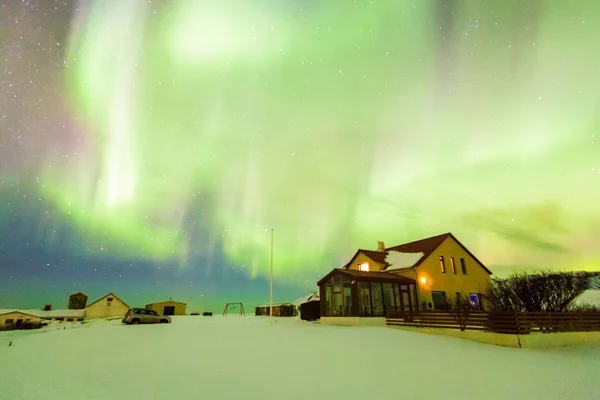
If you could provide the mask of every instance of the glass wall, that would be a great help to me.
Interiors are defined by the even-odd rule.
[[[390,311],[396,311],[396,302],[394,296],[394,284],[390,283],[382,283],[383,299],[383,303],[385,312]]]
[[[378,282],[370,282],[371,288],[371,294],[373,310],[372,311],[374,317],[379,317],[384,316],[384,311],[382,291],[382,283]]]
[[[371,295],[370,286],[369,282],[359,281],[359,293],[361,309],[361,316],[369,317],[372,316],[371,307]]]
[[[334,276],[324,283],[325,289],[325,316],[353,316],[353,302],[358,302],[357,309],[360,317],[384,317],[389,312],[402,312],[409,313],[418,310],[415,286],[414,284],[406,284],[374,282],[367,281],[355,280],[351,277],[340,274]],[[352,284],[358,285],[357,289],[353,296]]]
[[[352,299],[351,282],[347,281],[343,283],[344,308],[343,311],[345,316],[350,316],[352,313]]]

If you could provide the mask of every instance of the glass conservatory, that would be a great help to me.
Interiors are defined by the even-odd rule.
[[[321,299],[321,316],[330,317],[338,316],[351,317],[384,317],[390,313],[395,312],[411,313],[418,310],[418,303],[415,280],[386,272],[374,272],[340,269],[334,269],[318,282]]]

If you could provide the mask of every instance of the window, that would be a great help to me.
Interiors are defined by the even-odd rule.
[[[369,270],[369,264],[367,263],[361,263],[363,264],[358,264],[358,268],[357,269],[361,271],[365,271],[368,272]]]
[[[108,301],[107,306],[111,306],[111,304],[113,303],[109,302]]]
[[[462,258],[460,260],[462,272],[463,275],[467,275],[467,271],[466,267],[465,260],[466,259]]]
[[[419,309],[418,304],[418,302],[417,293],[415,289],[415,285],[411,284],[410,283],[409,288],[410,297],[414,310],[416,311]]]
[[[112,302],[113,300],[113,298],[112,297],[108,297],[107,300],[107,302]]]
[[[446,270],[444,258],[445,257],[441,256],[439,258],[440,262],[440,266],[441,270],[442,273],[446,273]]]
[[[384,283],[382,284],[383,292],[383,301],[385,313],[389,312],[390,311],[396,311],[395,301],[394,296],[394,288],[392,283]]]
[[[446,297],[445,292],[441,291],[431,291],[434,309],[438,310],[442,310],[445,309],[446,305]]]
[[[384,312],[382,292],[382,284],[379,282],[371,282],[371,292],[373,311],[373,317],[380,317],[384,316]]]
[[[332,287],[333,286],[329,285],[325,287],[326,296],[325,297],[326,303],[325,316],[329,316],[333,315],[332,308]]]
[[[14,319],[6,319],[5,322],[6,325],[11,324],[15,323],[14,322]]]
[[[455,261],[454,257],[450,257],[450,258],[452,273],[455,274],[457,273],[456,268]]]
[[[361,316],[367,317],[372,316],[371,303],[371,295],[369,282],[359,281],[359,294],[361,309]]]
[[[402,311],[402,305],[401,294],[400,285],[396,284],[394,284],[394,293],[395,297],[396,311]]]
[[[471,304],[473,308],[477,310],[481,310],[482,309],[481,300],[481,294],[477,293],[470,293],[469,295],[469,299]]]
[[[343,286],[344,306],[344,315],[349,316],[351,315],[352,311],[352,303],[351,286],[351,282],[344,282]]]

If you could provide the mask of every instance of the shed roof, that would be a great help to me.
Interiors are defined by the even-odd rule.
[[[147,307],[153,305],[167,303],[175,303],[180,304],[187,305],[187,303],[171,300],[164,300],[166,301],[161,301],[152,303],[148,303],[146,306]]]
[[[46,311],[37,309],[0,309],[0,315],[15,312],[21,313],[38,317],[43,319],[62,318],[84,318],[86,311],[85,309],[77,310],[62,309],[50,310]]]

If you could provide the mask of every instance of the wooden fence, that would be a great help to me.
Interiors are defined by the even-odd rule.
[[[484,331],[509,334],[528,334],[538,332],[544,333],[567,332],[600,331],[600,312],[522,312],[518,313],[504,312],[490,312],[476,311],[463,314],[443,311],[422,311],[414,314],[407,314],[400,312],[389,312],[386,318],[386,325],[391,326],[396,326],[469,330]]]

